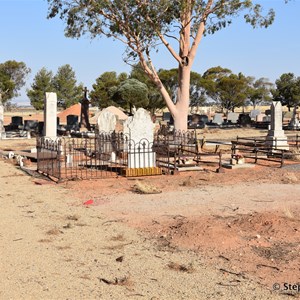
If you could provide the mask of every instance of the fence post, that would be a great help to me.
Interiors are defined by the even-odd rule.
[[[57,148],[58,146],[57,152],[57,156],[58,172],[58,180],[60,181],[62,178],[61,173],[62,175],[61,168],[61,153],[62,155],[61,146],[61,141],[60,138],[57,142]]]
[[[257,155],[258,151],[257,147],[256,146],[254,150],[255,152],[255,164],[256,164],[258,159]]]
[[[224,173],[224,170],[222,166],[222,152],[220,149],[219,154],[219,168],[215,171],[218,173]]]

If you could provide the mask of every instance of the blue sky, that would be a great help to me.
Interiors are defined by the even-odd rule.
[[[36,73],[43,67],[56,73],[57,68],[65,64],[70,64],[75,72],[78,82],[81,82],[90,89],[98,76],[106,71],[129,72],[131,68],[122,61],[122,54],[125,48],[120,42],[115,42],[104,37],[100,39],[90,40],[87,36],[77,40],[64,37],[64,23],[59,19],[47,20],[47,0],[0,0],[0,33],[1,38],[0,47],[0,63],[10,60],[24,61],[32,71],[27,80],[26,86],[22,89],[20,97],[16,98],[13,102],[22,103],[29,103],[26,93],[26,88],[29,88]],[[300,77],[300,40],[299,36],[300,22],[300,0],[293,0],[285,6],[284,0],[265,0],[260,2],[266,7],[273,7],[276,12],[276,19],[274,24],[267,29],[253,29],[239,20],[235,20],[232,25],[224,30],[203,39],[199,48],[197,57],[192,70],[201,74],[210,67],[218,66],[227,67],[236,73],[241,72],[248,76],[269,78],[273,83],[283,73],[292,72]],[[166,51],[162,50],[154,57],[155,67],[167,69],[177,67],[177,64]]]

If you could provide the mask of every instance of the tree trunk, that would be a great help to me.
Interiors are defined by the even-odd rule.
[[[178,130],[183,131],[187,131],[187,126],[189,105],[190,89],[190,67],[188,66],[179,66],[179,86],[177,94],[177,101],[175,107],[174,116],[173,114],[175,129]]]

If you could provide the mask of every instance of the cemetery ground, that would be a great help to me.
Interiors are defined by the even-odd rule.
[[[0,159],[0,205],[0,236],[0,299],[280,299],[299,298],[300,256],[300,221],[299,217],[300,169],[289,165],[282,168],[264,163],[249,169],[226,169],[224,173],[216,173],[214,168],[206,167],[201,171],[151,177],[129,178],[122,177],[96,180],[68,181],[58,184],[43,178],[30,177],[7,159]],[[205,132],[207,138],[234,138],[238,136],[264,135],[263,131],[251,129],[213,130]],[[29,140],[0,140],[0,150],[29,148],[35,145],[35,139]]]

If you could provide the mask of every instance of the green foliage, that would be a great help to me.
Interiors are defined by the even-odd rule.
[[[117,88],[121,82],[125,81],[128,77],[126,73],[121,73],[118,77],[116,72],[105,72],[96,79],[96,83],[92,85],[93,89],[89,94],[91,101],[92,104],[97,106],[100,108],[105,108],[111,105],[117,105],[112,99],[113,94],[115,93]]]
[[[25,81],[26,77],[31,71],[24,62],[19,62],[12,60],[0,64],[0,91],[3,104],[15,97],[19,96],[18,91],[25,85]]]
[[[45,92],[53,92],[54,88],[52,83],[53,77],[53,73],[45,68],[42,68],[35,76],[30,90],[27,90],[27,95],[30,100],[31,105],[36,109],[38,110],[42,110],[44,108],[44,104]]]
[[[204,80],[200,74],[196,72],[191,71],[190,76],[190,106],[199,106],[204,105],[206,100],[205,93],[204,84]],[[179,87],[178,77],[178,69],[174,69],[168,70],[160,69],[158,74],[162,82],[171,96],[174,103],[177,101],[177,91]]]
[[[146,1],[128,0],[127,1],[121,0],[108,1],[104,0],[93,1],[85,0],[48,0],[49,5],[48,18],[52,18],[58,15],[60,18],[65,20],[66,26],[65,33],[67,37],[73,37],[78,38],[85,34],[89,33],[93,38],[102,35],[115,38],[126,42],[128,46],[127,54],[130,59],[137,57],[137,51],[149,52],[157,47],[157,41],[161,34],[165,36],[174,36],[174,30],[178,28],[177,36],[179,36],[183,25],[181,21],[184,17],[191,26],[192,33],[196,33],[199,29],[199,24],[205,22],[206,28],[206,34],[212,34],[221,29],[231,24],[234,18],[240,15],[244,16],[246,22],[250,24],[254,27],[268,27],[274,20],[274,10],[269,10],[264,16],[261,4],[255,4],[250,0],[241,1],[237,0],[226,1],[222,0],[210,1],[198,0],[194,1],[182,0],[169,1],[165,0]]]
[[[186,130],[186,123],[189,101],[194,98],[188,96],[190,72],[201,40],[203,35],[213,34],[231,24],[235,17],[244,16],[245,21],[253,27],[268,27],[274,20],[274,13],[272,9],[264,13],[261,5],[250,0],[213,0],[150,0],[116,0],[112,1],[102,0],[48,0],[49,7],[48,18],[59,16],[66,23],[65,32],[66,37],[79,38],[83,35],[87,34],[94,38],[101,36],[111,37],[124,43],[126,47],[124,61],[130,64],[141,62],[144,71],[157,87],[161,93],[174,119],[180,130]],[[152,64],[151,55],[154,51],[158,51],[161,45],[165,47],[171,56],[175,59],[178,66],[178,96],[175,103],[168,94],[155,68]],[[204,93],[196,97],[203,101]],[[173,47],[175,42],[178,46]]]
[[[260,78],[257,80],[255,80],[251,78],[250,87],[249,85],[248,94],[248,99],[251,104],[255,107],[263,102],[263,103],[267,103],[271,101],[271,89],[273,85],[272,83],[267,80],[269,79],[264,78]]]
[[[219,67],[215,67],[206,71],[203,76],[204,80],[204,85],[206,89],[208,96],[216,102],[221,108],[229,110],[234,111],[235,108],[243,106],[248,96],[249,88],[249,81],[250,79],[246,77],[241,73],[237,75],[232,73],[231,70]]]
[[[272,90],[273,98],[276,101],[281,101],[282,105],[286,105],[289,109],[292,107],[299,106],[300,104],[300,77],[296,77],[293,73],[285,73],[280,76],[280,78],[275,82],[276,86],[276,89]]]
[[[133,66],[130,74],[130,78],[136,79],[141,82],[147,85],[148,91],[148,98],[149,102],[147,106],[143,107],[144,108],[148,110],[153,114],[155,114],[156,109],[161,109],[165,107],[166,106],[165,102],[157,88],[157,87],[149,78],[145,73],[143,69],[140,64],[137,64]]]
[[[70,65],[66,64],[58,68],[57,74],[53,77],[52,83],[54,90],[57,94],[58,102],[58,106],[65,108],[69,107],[74,104],[79,103],[82,97],[83,88],[83,84],[77,85],[75,73]]]
[[[77,85],[76,80],[75,73],[72,69],[70,65],[66,64],[58,68],[58,71],[54,77],[52,71],[48,71],[46,68],[42,68],[35,76],[32,84],[30,89],[27,90],[27,95],[29,98],[33,107],[39,110],[44,109],[44,104],[45,92],[53,92],[57,93],[58,102],[58,106],[66,108],[74,104],[79,102],[82,98],[83,90],[83,85],[81,84]]]
[[[116,103],[120,106],[126,109],[129,109],[131,114],[132,112],[132,108],[134,107],[138,108],[142,107],[146,107],[149,103],[148,93],[148,89],[147,85],[143,83],[136,79],[131,78],[124,81],[123,81],[115,91],[112,97],[115,102]]]

